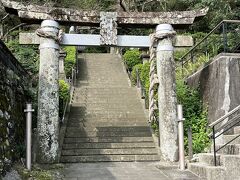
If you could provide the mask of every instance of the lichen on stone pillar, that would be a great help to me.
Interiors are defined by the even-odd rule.
[[[175,34],[171,25],[167,24],[162,24],[157,27],[156,34],[159,38],[157,49],[157,73],[159,82],[158,93],[159,122],[160,144],[161,155],[163,160],[171,162],[174,162],[178,160],[178,140],[177,142],[178,137],[177,132],[177,111],[176,113],[177,105],[176,91],[175,72],[175,64],[173,56],[173,38]]]
[[[38,163],[53,163],[57,162],[58,158],[57,156],[59,147],[58,146],[59,122],[59,86],[58,82],[59,76],[59,45],[56,39],[57,39],[59,30],[58,27],[59,26],[57,22],[50,20],[44,20],[41,25],[41,29],[37,30],[37,33],[40,37],[40,55],[39,78],[38,105],[38,111],[37,134],[38,146],[37,159]]]

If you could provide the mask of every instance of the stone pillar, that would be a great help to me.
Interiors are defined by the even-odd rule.
[[[64,61],[67,54],[66,53],[64,50],[61,50],[59,54],[59,79],[61,79],[65,80],[66,78],[64,67]]]
[[[40,163],[54,163],[59,159],[57,158],[59,146],[58,144],[59,124],[59,85],[58,81],[59,77],[59,44],[52,38],[48,38],[45,34],[49,34],[53,37],[55,36],[57,38],[59,30],[59,26],[58,23],[52,20],[44,20],[41,25],[41,29],[37,33],[40,37],[40,56],[39,79],[38,106],[37,139],[38,137],[37,162]]]
[[[156,33],[157,37],[161,37],[158,42],[157,49],[157,73],[159,82],[158,95],[159,117],[160,146],[162,157],[162,159],[169,162],[173,162],[178,161],[178,148],[177,117],[177,102],[175,86],[175,64],[173,56],[173,51],[174,49],[172,43],[173,39],[172,39],[175,33],[171,25],[167,24],[162,24],[157,26]]]

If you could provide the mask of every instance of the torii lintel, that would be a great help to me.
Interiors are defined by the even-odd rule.
[[[61,25],[74,25],[85,26],[83,25],[92,26],[99,26],[100,22],[100,12],[96,11],[86,11],[76,10],[65,8],[46,7],[42,6],[34,5],[25,5],[19,2],[8,0],[2,0],[2,3],[5,9],[8,13],[18,15],[21,21],[31,23],[40,23],[46,19],[50,19],[58,21]],[[208,8],[204,8],[204,9],[188,11],[161,12],[117,12],[117,21],[118,27],[126,26],[143,27],[155,27],[156,25],[164,23],[171,24],[176,28],[181,28],[192,24],[197,19],[206,15],[208,11]]]

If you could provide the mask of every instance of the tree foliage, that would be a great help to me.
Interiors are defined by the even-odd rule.
[[[65,59],[64,66],[65,72],[68,79],[70,77],[71,79],[72,72],[72,68],[74,68],[76,61],[76,47],[74,46],[67,46],[63,49],[66,51],[67,55]]]
[[[135,49],[131,50],[127,50],[123,56],[123,58],[127,66],[129,71],[132,71],[133,67],[136,65],[141,63],[143,61],[140,58],[140,53],[138,49]]]

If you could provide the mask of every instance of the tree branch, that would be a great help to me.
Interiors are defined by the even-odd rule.
[[[22,23],[18,25],[7,31],[3,37],[3,39],[5,39],[9,33],[13,31],[18,28],[26,25],[26,23]]]

